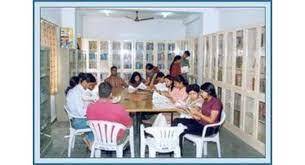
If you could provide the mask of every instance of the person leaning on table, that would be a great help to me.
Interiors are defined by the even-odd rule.
[[[217,97],[214,85],[211,83],[207,82],[202,85],[201,88],[200,96],[204,99],[204,101],[202,105],[201,110],[194,108],[191,109],[191,114],[190,114],[192,118],[188,119],[189,118],[177,118],[173,121],[172,126],[176,126],[180,123],[186,126],[188,128],[184,130],[184,131],[180,136],[180,146],[182,149],[182,139],[185,134],[203,135],[202,134],[202,132],[205,125],[210,124],[216,123],[220,121],[221,113],[223,108],[221,102]],[[218,131],[218,127],[213,129],[208,129],[207,131],[207,135],[210,135],[215,133]]]

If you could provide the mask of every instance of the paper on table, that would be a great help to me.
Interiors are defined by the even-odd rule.
[[[143,90],[147,89],[147,86],[145,84],[141,83],[135,88],[133,86],[129,85],[128,88],[128,92],[131,93],[132,93],[139,89]]]
[[[168,88],[167,88],[165,83],[159,83],[155,85],[156,90],[159,91],[168,91]]]
[[[171,101],[170,99],[165,96],[163,96],[156,92],[154,92],[152,98],[153,98],[152,103],[153,101],[153,107],[157,109],[168,109],[175,108],[175,106]]]

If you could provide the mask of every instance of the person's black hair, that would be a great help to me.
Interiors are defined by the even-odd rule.
[[[110,95],[112,91],[112,86],[107,82],[104,82],[100,83],[98,87],[99,97],[102,98],[108,98]]]
[[[164,73],[160,72],[158,72],[156,76],[156,80],[157,78],[161,78],[165,76]]]
[[[80,83],[84,81],[87,80],[87,76],[86,73],[81,72],[78,74],[79,82]]]
[[[187,49],[185,52],[184,50],[184,54],[188,55],[186,56],[189,57],[190,55],[190,53]]]
[[[212,83],[208,82],[207,82],[202,85],[201,86],[201,90],[202,90],[208,93],[208,95],[212,96],[213,97],[217,98],[217,96],[216,92],[215,87]]]
[[[77,85],[78,85],[79,81],[79,77],[78,76],[74,76],[70,78],[69,85],[66,89],[65,91],[65,95],[67,95],[69,90],[73,88]]]
[[[113,69],[117,69],[117,67],[116,66],[112,66],[111,69],[112,70]]]
[[[150,70],[154,68],[153,64],[149,63],[147,63],[145,68],[148,70]]]
[[[200,86],[197,84],[191,84],[186,87],[186,92],[189,93],[191,91],[195,91],[193,92],[199,93],[200,91]]]
[[[173,89],[174,85],[174,79],[171,75],[167,75],[163,78],[166,79],[168,79],[172,81],[171,87],[171,91]]]
[[[175,56],[170,66],[170,70],[169,68],[170,73],[172,73],[172,67],[176,61],[181,60],[182,57],[180,55],[176,55],[178,56]]]
[[[181,75],[177,75],[179,76],[174,77],[174,81],[181,83],[182,82],[184,86],[188,86],[188,81]]]
[[[95,83],[97,82],[95,76],[91,73],[87,73],[86,77],[87,75],[87,78],[88,81],[86,82]]]
[[[140,77],[140,83],[141,81],[142,83],[143,79],[140,73],[138,72],[134,72],[131,77],[129,81],[129,83],[134,84],[138,82],[135,81],[135,77],[138,76]]]

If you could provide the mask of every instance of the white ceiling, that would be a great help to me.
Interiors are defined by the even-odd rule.
[[[167,9],[147,8],[143,9],[142,7],[141,9],[133,8],[106,9],[102,8],[78,8],[77,10],[80,14],[81,15],[96,15],[103,16],[107,17],[104,11],[110,11],[109,15],[108,17],[123,18],[127,16],[134,18],[136,17],[136,11],[139,11],[139,18],[142,18],[153,17],[156,19],[168,19],[181,20],[185,19],[191,15],[195,15],[201,13],[199,12],[204,10],[195,10],[189,9],[186,11],[187,10]],[[162,16],[162,12],[169,12],[172,13],[165,18]]]

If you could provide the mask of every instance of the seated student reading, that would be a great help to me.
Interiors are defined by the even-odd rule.
[[[101,120],[113,122],[120,123],[126,126],[127,127],[131,127],[132,125],[132,121],[128,113],[122,105],[113,103],[111,99],[112,87],[109,83],[105,82],[103,82],[98,86],[99,100],[89,105],[86,112],[87,114],[87,119],[90,120]],[[128,133],[122,130],[120,130],[118,134],[118,143],[123,142],[125,137],[126,138]]]
[[[182,147],[182,137],[186,134],[202,135],[202,133],[203,129],[206,124],[211,124],[219,122],[220,120],[222,109],[222,104],[220,100],[217,97],[214,85],[211,83],[207,82],[202,85],[201,88],[200,96],[202,97],[204,101],[201,107],[201,109],[193,108],[190,110],[190,114],[192,118],[189,119],[185,118],[177,118],[173,121],[172,126],[177,126],[180,122],[188,128],[184,130],[184,131],[180,136],[180,147]],[[206,134],[210,135],[216,133],[217,130],[218,132],[218,128],[214,128],[216,129],[208,129]]]
[[[117,72],[117,68],[116,66],[112,66],[111,69],[111,74],[106,80],[105,78],[105,82],[108,82],[112,87],[113,88],[119,88],[128,87],[127,83],[120,77],[118,76]]]
[[[188,96],[187,92],[186,91],[186,87],[188,84],[187,80],[184,79],[182,75],[179,75],[175,77],[173,81],[174,81],[174,86],[172,90],[166,93],[163,93],[164,95],[168,97],[175,103],[178,101],[185,101]]]
[[[155,79],[156,82],[157,83],[150,88],[157,90],[158,91],[162,91],[167,90],[166,84],[164,79],[165,77],[165,76],[162,72],[158,72]]]
[[[186,92],[188,93],[188,97],[187,98],[184,102],[182,101],[178,101],[176,105],[179,108],[185,109],[187,111],[184,113],[182,112],[180,116],[180,118],[191,118],[191,117],[188,112],[189,109],[196,108],[201,108],[203,101],[203,100],[200,96],[199,91],[200,93],[200,86],[196,84],[191,84],[186,87]]]
[[[139,72],[134,72],[131,77],[129,81],[129,86],[128,88],[129,92],[134,92],[140,89],[143,90],[147,89],[147,87],[144,83],[143,84],[144,80]]]
[[[159,72],[159,68],[150,63],[147,63],[145,68],[146,72],[146,80],[145,84],[148,86],[152,86],[152,85],[156,84],[155,78],[158,72]]]

